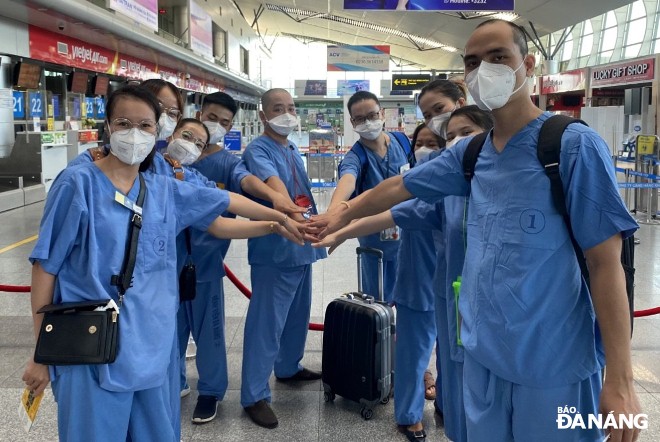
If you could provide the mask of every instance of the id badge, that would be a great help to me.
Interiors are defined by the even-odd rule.
[[[400,239],[400,228],[397,226],[395,226],[384,230],[380,232],[380,240],[383,241],[396,241]]]
[[[407,171],[410,170],[410,165],[411,164],[407,163],[403,165],[399,168],[399,173],[402,174]]]

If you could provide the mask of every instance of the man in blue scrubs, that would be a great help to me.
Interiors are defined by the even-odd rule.
[[[339,165],[339,180],[328,208],[328,212],[341,211],[349,206],[346,202],[354,192],[358,195],[374,187],[383,180],[401,173],[410,167],[406,152],[394,136],[383,131],[384,118],[378,97],[367,91],[359,91],[350,97],[347,106],[354,130],[361,136]],[[400,241],[400,229],[396,226],[378,233],[359,237],[359,242],[362,247],[371,247],[383,251],[384,300],[391,303],[396,275],[397,257]],[[374,296],[378,296],[378,280],[377,259],[372,255],[362,257],[363,292]],[[366,158],[366,164],[363,168],[363,162]],[[361,155],[355,152],[360,149]]]
[[[196,266],[197,287],[195,300],[182,302],[178,314],[178,331],[181,372],[181,394],[185,395],[191,390],[187,385],[185,356],[189,336],[191,332],[197,348],[196,363],[199,378],[197,389],[199,394],[191,422],[199,424],[215,419],[218,402],[224,398],[228,385],[227,359],[225,337],[225,318],[223,280],[225,275],[223,261],[230,245],[230,239],[219,239],[202,231],[192,230],[191,237],[192,259]],[[209,144],[198,160],[190,166],[221,189],[241,194],[245,192],[271,202],[276,210],[291,213],[301,210],[290,199],[270,188],[255,176],[249,173],[240,157],[227,151],[219,144],[225,135],[232,127],[232,120],[238,109],[236,102],[227,93],[217,92],[205,97],[199,118],[210,132]],[[236,217],[232,214],[226,213],[222,216]],[[181,250],[185,251],[185,246],[181,246]]]
[[[258,241],[248,241],[248,258],[251,268],[252,296],[247,313],[244,336],[241,396],[241,404],[255,423],[266,428],[276,428],[278,421],[270,406],[271,395],[268,383],[272,370],[279,381],[310,381],[320,379],[321,373],[304,368],[300,363],[303,357],[311,306],[312,263],[327,256],[324,250],[313,249],[310,244],[295,248],[271,234]],[[306,213],[292,216],[295,220],[303,220],[310,215],[317,213],[308,177],[296,145],[286,138],[298,125],[294,103],[290,94],[282,89],[271,89],[261,97],[262,109],[260,116],[265,126],[263,135],[252,141],[245,150],[243,157],[249,171],[275,190],[306,209]]]
[[[530,100],[526,79],[534,72],[535,58],[528,54],[524,32],[512,23],[493,19],[476,27],[465,48],[464,60],[468,89],[480,108],[492,110],[495,123],[479,157],[471,184],[463,178],[462,159],[469,141],[464,140],[435,159],[382,183],[371,193],[354,201],[349,209],[315,223],[333,231],[353,219],[380,212],[413,196],[432,203],[449,195],[470,195],[467,219],[467,246],[459,306],[462,317],[461,338],[464,348],[464,399],[469,440],[600,441],[604,437],[599,429],[558,429],[558,407],[575,407],[585,421],[589,414],[612,414],[616,417],[640,414],[640,406],[634,388],[630,352],[630,324],[623,269],[620,262],[622,238],[630,236],[638,228],[620,198],[607,144],[592,130],[580,124],[571,124],[562,136],[560,172],[574,236],[585,254],[590,273],[590,289],[584,283],[563,218],[554,207],[547,176],[536,155],[540,126],[551,115],[538,110]],[[612,440],[633,440],[639,429],[608,429]],[[601,386],[601,369],[607,360],[607,374]]]

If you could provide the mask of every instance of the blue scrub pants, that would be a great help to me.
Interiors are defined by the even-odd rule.
[[[265,398],[270,403],[271,394],[268,382],[274,368],[275,376],[284,378],[293,376],[303,368],[300,362],[303,358],[311,307],[311,289],[312,269],[311,265],[283,268],[260,265],[252,265],[251,270],[252,296],[247,313],[244,334],[241,396],[241,406],[247,407]]]
[[[454,442],[467,442],[467,433],[465,412],[463,396],[463,362],[456,361],[451,356],[451,340],[456,340],[456,332],[450,328],[449,315],[455,315],[455,301],[436,295],[435,311],[436,315],[437,333],[436,361],[438,373],[442,374],[436,382],[436,405],[443,412],[445,433],[448,439]],[[441,388],[437,387],[440,382]]]
[[[398,425],[410,425],[420,422],[422,419],[425,402],[424,373],[427,368],[436,338],[435,316],[433,311],[418,311],[397,303],[396,326],[396,338],[394,396],[395,418]]]
[[[160,387],[132,392],[115,392],[102,389],[99,385],[95,368],[89,365],[74,365],[66,367],[57,367],[57,377],[53,379],[52,386],[58,410],[58,432],[60,441],[71,442],[104,442],[131,441],[178,442],[181,436],[174,431],[179,425],[170,421],[172,416],[170,388],[170,383],[166,380]]]
[[[378,263],[377,258],[366,254],[362,256],[361,264],[363,279],[363,292],[379,300],[378,285]],[[384,300],[388,303],[392,303],[394,285],[396,280],[397,262],[397,257],[391,260],[383,261],[383,268],[384,276],[383,280],[384,292]]]
[[[600,371],[580,382],[560,387],[543,389],[523,386],[506,381],[498,377],[476,361],[466,351],[464,358],[464,392],[467,423],[467,432],[470,442],[495,441],[575,442],[602,441],[604,436],[599,429],[559,429],[557,421],[558,407],[576,407],[586,421],[588,414],[597,413],[599,396],[602,387]],[[530,367],[530,369],[543,369],[543,367]]]
[[[200,395],[215,396],[219,401],[224,398],[228,385],[227,355],[225,337],[225,314],[223,280],[221,277],[218,281],[206,282],[198,282],[196,288],[196,296],[194,300],[181,303],[178,313],[178,326],[179,354],[181,363],[180,390],[186,386],[186,364],[185,360],[189,334],[191,332],[197,348],[196,362],[199,378],[197,389]]]

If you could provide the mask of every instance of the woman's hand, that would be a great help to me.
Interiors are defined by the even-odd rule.
[[[23,375],[22,379],[25,383],[27,388],[34,392],[35,397],[42,394],[50,381],[50,375],[48,366],[40,364],[34,362],[33,358],[30,358]]]
[[[332,254],[339,246],[345,242],[345,239],[341,238],[335,233],[326,236],[326,237],[321,240],[312,244],[313,247],[318,248],[325,247],[329,247],[328,254]]]

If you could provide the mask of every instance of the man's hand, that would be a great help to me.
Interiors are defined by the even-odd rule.
[[[33,358],[30,358],[28,362],[22,378],[27,388],[34,392],[34,396],[37,396],[44,392],[45,389],[50,381],[50,376],[48,366],[40,364],[34,362]]]
[[[620,422],[619,415],[634,416],[641,413],[641,407],[634,388],[633,381],[626,381],[608,380],[606,375],[601,394],[600,399],[599,411],[604,419],[611,411],[618,424]],[[636,441],[640,433],[639,429],[629,428],[631,429],[610,429],[608,442],[631,442]]]
[[[327,212],[323,215],[313,216],[308,226],[317,230],[317,237],[321,240],[325,238],[328,235],[336,232],[347,225],[350,221],[345,221],[342,217],[342,210],[340,209],[334,213]]]

